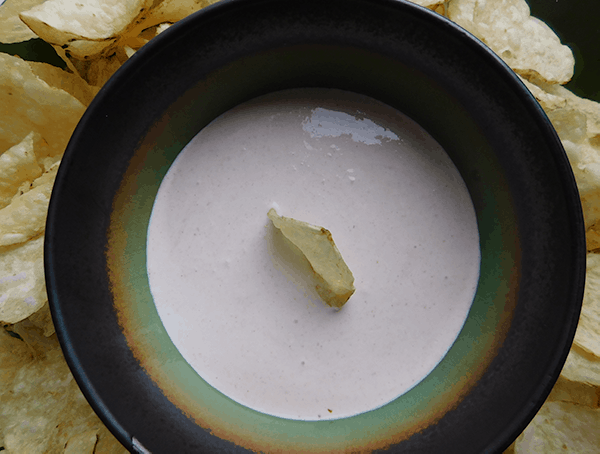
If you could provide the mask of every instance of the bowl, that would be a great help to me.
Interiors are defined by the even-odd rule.
[[[399,453],[501,452],[518,436],[544,402],[560,372],[574,336],[582,300],[585,272],[584,224],[576,185],[562,146],[544,112],[514,73],[483,44],[458,26],[424,8],[399,0],[308,0],[302,3],[276,0],[224,0],[180,21],[136,53],[103,87],[76,128],[59,169],[49,209],[45,249],[46,280],[53,319],[68,364],[90,404],[122,444],[133,452],[369,452],[386,449]],[[150,292],[146,262],[147,231],[153,205],[161,181],[184,146],[217,116],[244,102],[269,93],[301,87],[340,89],[372,97],[405,113],[430,133],[447,152],[466,184],[475,209],[481,249],[480,275],[475,297],[462,330],[442,361],[416,386],[386,405],[351,417],[320,421],[286,419],[252,410],[223,395],[199,376],[177,350],[164,328]]]

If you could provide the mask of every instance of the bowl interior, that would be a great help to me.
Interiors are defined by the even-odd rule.
[[[241,450],[288,452],[368,451],[392,447],[393,452],[491,452],[505,449],[531,419],[548,394],[566,358],[579,315],[585,271],[584,230],[577,189],[561,145],[546,116],[514,74],[483,45],[450,22],[422,8],[400,1],[331,0],[298,4],[268,0],[229,0],[208,8],[174,26],[137,53],[103,88],[75,131],[61,166],[51,202],[46,239],[46,268],[49,296],[55,324],[69,365],[88,400],[123,444],[130,449],[142,446],[153,452],[225,452]],[[173,346],[154,307],[146,270],[146,235],[152,205],[162,179],[181,149],[214,118],[240,103],[267,93],[297,87],[337,88],[364,94],[389,104],[417,121],[444,147],[465,179],[477,213],[482,260],[478,289],[465,326],[445,358],[423,382],[388,405],[357,416],[331,421],[293,421],[266,415],[239,405],[204,382]]]

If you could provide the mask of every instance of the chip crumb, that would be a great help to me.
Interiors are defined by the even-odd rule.
[[[308,261],[319,283],[316,287],[317,292],[326,304],[332,307],[341,308],[355,292],[353,275],[343,259],[333,240],[331,233],[325,228],[311,225],[307,223],[290,218],[279,216],[272,207],[267,214],[273,225],[281,231],[285,237],[295,245],[304,255]]]

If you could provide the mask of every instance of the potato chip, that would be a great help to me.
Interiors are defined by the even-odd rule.
[[[43,356],[35,357],[24,364],[15,365],[16,372],[12,374],[12,381],[4,382],[0,390],[0,425],[4,430],[4,446],[9,453],[63,453],[66,444],[87,441],[87,445],[79,445],[84,448],[90,445],[92,432],[96,433],[98,439],[96,448],[100,448],[101,442],[104,450],[108,445],[112,450],[103,452],[120,453],[127,452],[104,427],[83,396],[71,374],[62,354],[56,336],[52,336],[53,342]],[[96,449],[97,453],[103,451]]]
[[[32,360],[33,357],[31,352],[23,341],[18,338],[12,330],[10,324],[6,327],[0,326],[0,382],[2,385],[0,388],[0,395],[3,393],[2,388],[13,381],[14,376],[18,370]],[[0,423],[0,431],[4,425]]]
[[[43,235],[26,243],[0,248],[0,321],[8,323],[15,323],[26,318],[41,308],[47,300],[44,277],[43,258]]]
[[[474,12],[477,0],[453,0],[448,3],[447,14],[448,18],[463,28],[481,39],[478,35],[478,30],[474,21]]]
[[[529,425],[516,441],[515,448],[515,454],[588,453],[597,452],[600,441],[600,409],[589,408],[578,404],[559,402],[546,402]]]
[[[574,341],[574,344],[586,352],[594,355],[600,358],[600,254],[594,254],[592,253],[587,255],[587,269],[585,289],[581,314]]]
[[[548,401],[564,402],[568,402],[586,406],[590,408],[599,408],[599,397],[598,388],[588,383],[570,380],[563,376],[560,376],[554,386],[548,398]]]
[[[163,0],[150,11],[145,21],[141,23],[141,27],[146,28],[163,23],[174,23],[207,6],[216,3],[217,0]]]
[[[344,261],[332,238],[331,234],[327,229],[289,218],[279,216],[273,208],[268,211],[268,216],[275,227],[282,231],[284,236],[302,252],[308,261],[319,284],[316,287],[317,292],[326,304],[333,307],[341,308],[355,291],[354,284],[354,277]]]
[[[36,157],[34,143],[39,143],[41,140],[41,135],[31,132],[19,143],[0,155],[0,209],[8,205],[13,197],[17,194],[20,185],[26,182],[31,182],[42,174],[42,169],[38,163]],[[1,215],[0,222],[2,222]]]
[[[445,6],[446,0],[409,0],[411,2],[427,8],[441,15],[445,15]]]
[[[98,440],[96,430],[91,430],[75,435],[68,440],[64,450],[64,454],[93,454],[96,445]]]
[[[548,117],[552,123],[562,141],[568,141],[577,144],[581,144],[587,137],[587,116],[579,110],[566,106],[566,107],[549,110],[547,112]]]
[[[449,4],[448,17],[478,37],[509,65],[517,73],[529,79],[540,79],[547,82],[564,84],[572,78],[574,70],[574,58],[570,49],[560,43],[560,39],[546,24],[531,16],[529,8],[525,0],[454,0]]]
[[[128,27],[132,27],[145,10],[152,6],[154,0],[133,0],[125,2],[121,0],[81,0],[75,2],[68,0],[48,0],[41,4],[21,13],[20,17],[39,37],[52,44],[64,48],[67,53],[81,59],[99,55],[106,49],[115,44],[117,38],[126,31]]]
[[[520,76],[518,76],[520,79],[540,104],[545,111],[548,112],[556,109],[565,107],[567,103],[566,99],[562,97],[551,94],[546,91],[539,86],[527,80]]]
[[[45,331],[31,321],[31,317],[11,326],[12,333],[18,335],[21,341],[26,344],[32,356],[36,358],[43,358],[47,352],[55,348],[56,340],[56,336],[53,336],[54,332]],[[48,307],[47,302],[43,307]]]
[[[0,43],[8,44],[26,41],[37,37],[26,24],[22,22],[19,16],[20,13],[40,4],[46,0],[6,0],[4,3],[0,2]]]
[[[600,103],[579,97],[567,89],[559,85],[556,85],[540,83],[539,85],[548,93],[554,96],[563,98],[566,102],[568,107],[574,110],[576,110],[586,115],[587,121],[587,130],[589,138],[594,138],[600,135]]]
[[[37,131],[48,145],[46,155],[53,156],[62,154],[75,127],[85,110],[85,106],[72,95],[61,89],[52,87],[35,75],[28,63],[19,58],[0,53],[0,117],[0,150],[4,151],[20,142],[32,131]],[[38,159],[45,157],[38,155]]]
[[[159,25],[158,25],[156,29],[156,35],[157,35],[163,32],[169,28],[172,24],[168,23],[163,23]]]
[[[100,87],[117,71],[128,58],[125,52],[122,48],[116,49],[114,54],[108,57],[87,62],[76,63],[80,74],[85,75],[85,79],[91,84]]]
[[[588,384],[596,387],[600,387],[600,358],[581,349],[578,346],[574,345],[571,349],[561,373],[561,375],[569,380]]]
[[[99,87],[95,87],[89,84],[81,77],[77,74],[67,72],[59,68],[46,63],[38,62],[28,62],[32,71],[37,77],[45,82],[51,87],[60,89],[70,94],[85,106],[89,105],[99,90]]]
[[[38,235],[44,231],[45,227],[47,211],[54,182],[58,168],[57,162],[52,169],[41,176],[32,183],[32,188],[28,191],[13,198],[10,204],[0,210],[0,246],[5,246],[24,242]]]

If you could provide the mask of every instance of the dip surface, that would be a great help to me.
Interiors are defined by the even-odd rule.
[[[180,153],[161,184],[154,206],[148,232],[147,264],[150,286],[159,315],[176,348],[205,381],[238,403],[268,414],[293,419],[314,420],[347,417],[383,406],[416,385],[439,363],[457,337],[467,317],[477,287],[480,262],[479,236],[473,204],[460,174],[439,144],[413,121],[391,107],[364,96],[332,89],[300,89],[274,93],[235,107],[208,125]],[[272,206],[282,215],[328,228],[355,279],[356,292],[340,311],[323,305],[310,280],[310,273],[266,216]]]

